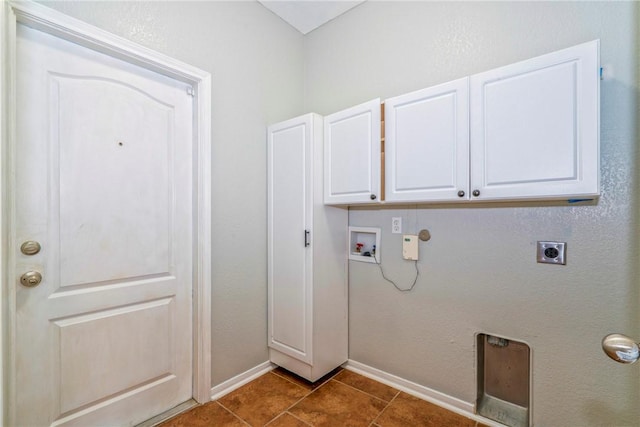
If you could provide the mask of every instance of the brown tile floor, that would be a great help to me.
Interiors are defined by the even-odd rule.
[[[238,426],[301,427],[408,427],[483,427],[480,423],[442,408],[350,371],[339,369],[314,383],[310,383],[280,368],[275,369],[215,401],[199,406],[162,423],[162,427]]]

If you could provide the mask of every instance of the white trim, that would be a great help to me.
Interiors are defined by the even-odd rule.
[[[7,101],[11,98],[7,84],[10,80],[12,68],[9,59],[9,45],[6,41],[9,32],[7,3],[3,0],[0,4],[0,64],[3,64],[0,68],[0,142],[0,171],[6,170],[6,145],[4,141],[10,140],[8,124],[13,110]],[[8,351],[11,341],[9,334],[8,321],[9,294],[6,286],[0,286],[0,425],[8,425],[8,394],[9,384],[6,366],[8,366]],[[4,240],[7,231],[5,210],[8,206],[6,198],[6,187],[5,178],[0,172],[0,239]],[[6,265],[5,245],[0,243],[0,284],[8,282],[6,275]]]
[[[16,23],[23,23],[44,32],[192,85],[195,93],[194,112],[194,137],[197,145],[194,152],[195,178],[195,196],[194,253],[193,292],[193,398],[200,403],[209,401],[211,382],[211,165],[211,75],[206,72],[39,4],[31,1],[2,1],[0,29],[0,53],[3,64],[0,85],[0,136],[2,140],[0,148],[0,227],[1,255],[0,278],[2,282],[0,310],[2,333],[0,355],[2,363],[1,421],[5,426],[13,416],[15,381],[14,374],[15,357],[13,353],[14,345],[15,300],[7,278],[10,252],[6,246],[11,232],[11,207],[8,203],[8,195],[12,188],[7,166],[11,160],[9,149],[15,141],[15,69]]]
[[[212,401],[216,400],[233,391],[259,377],[269,372],[277,366],[269,361],[266,361],[259,365],[233,377],[216,386],[212,387],[210,393]]]
[[[413,382],[350,359],[342,366],[346,369],[357,373],[392,387],[461,415],[483,423],[485,425],[492,427],[504,427],[504,425],[493,421],[475,414],[475,404],[467,402]]]

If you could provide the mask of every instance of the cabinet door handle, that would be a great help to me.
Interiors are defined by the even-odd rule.
[[[477,190],[474,190],[472,194],[474,195],[472,196],[478,197],[480,195],[480,191],[476,189]]]
[[[304,246],[306,247],[310,246],[309,238],[310,234],[310,232],[309,230],[305,230],[304,233]]]

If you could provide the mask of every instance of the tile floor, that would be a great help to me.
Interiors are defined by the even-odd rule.
[[[248,426],[291,427],[354,427],[358,426],[369,427],[487,427],[482,424],[350,371],[339,369],[314,383],[310,383],[280,368],[276,368],[217,400],[194,408],[161,424],[162,427],[190,427],[213,426],[244,427]]]

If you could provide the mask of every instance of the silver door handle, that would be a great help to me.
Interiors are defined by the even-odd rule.
[[[40,252],[41,248],[41,245],[36,241],[25,241],[21,246],[21,252],[25,255],[30,255],[28,256],[34,255]]]
[[[42,280],[42,276],[39,272],[35,271],[28,271],[21,276],[20,279],[21,284],[26,287],[34,287],[38,286],[41,282]]]
[[[640,348],[638,343],[630,337],[620,334],[611,334],[604,337],[602,341],[602,347],[605,353],[612,359],[620,363],[628,364],[635,363],[640,357]]]

